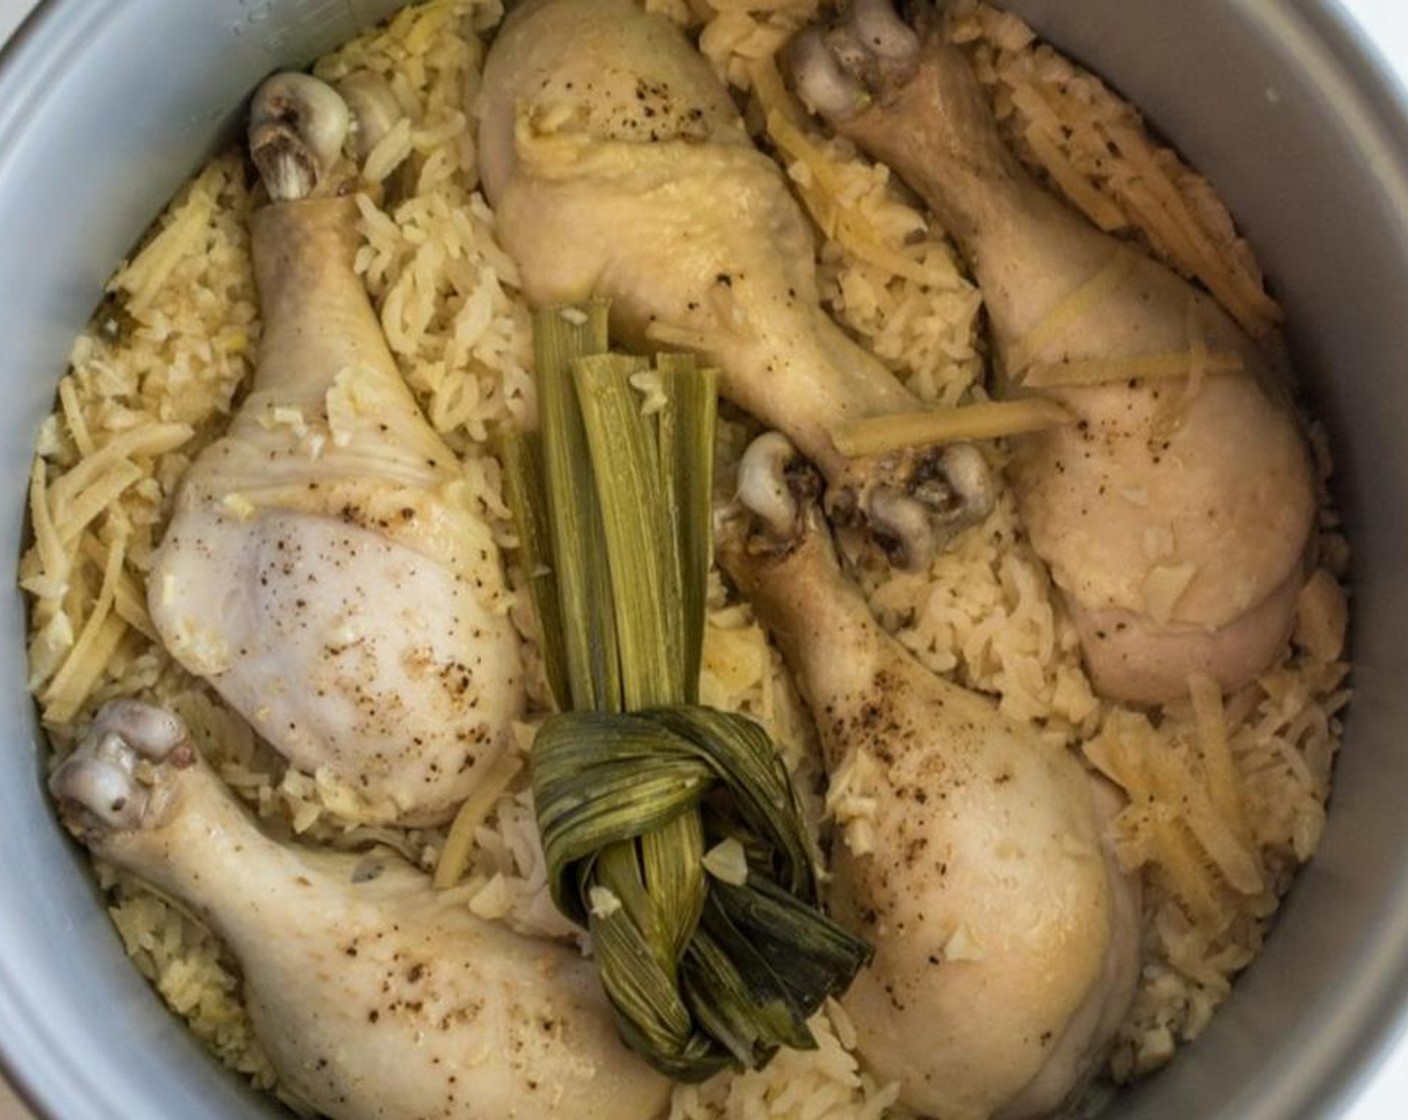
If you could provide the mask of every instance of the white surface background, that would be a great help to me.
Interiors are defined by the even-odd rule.
[[[1337,0],[1357,20],[1374,47],[1399,78],[1408,97],[1408,0]],[[1374,1075],[1361,1096],[1339,1120],[1405,1120],[1408,1116],[1408,1038],[1404,1038],[1386,1063]],[[0,0],[0,43],[8,37],[38,0]],[[0,1082],[0,1120],[28,1120],[29,1115]],[[100,3],[112,0],[89,0]]]

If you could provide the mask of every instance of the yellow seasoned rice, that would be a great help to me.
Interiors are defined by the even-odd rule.
[[[1318,571],[1303,595],[1295,640],[1284,661],[1231,697],[1201,681],[1189,699],[1149,718],[1098,700],[1081,668],[1076,638],[1004,492],[991,516],[920,575],[887,572],[858,540],[844,543],[877,617],[928,667],[995,696],[1008,716],[1039,728],[1052,750],[1076,750],[1132,798],[1115,825],[1120,859],[1145,873],[1146,969],[1108,1070],[1117,1082],[1158,1066],[1198,1033],[1262,943],[1280,895],[1319,842],[1344,703],[1345,543],[1323,492]],[[175,665],[157,642],[145,609],[146,574],[183,469],[225,425],[255,356],[260,329],[246,231],[252,196],[239,153],[215,158],[170,204],[131,261],[115,275],[89,329],[76,341],[55,412],[42,428],[30,491],[34,542],[21,561],[21,585],[30,597],[29,678],[58,762],[107,698],[131,694],[175,708],[224,779],[273,834],[347,848],[386,843],[431,871],[446,843],[446,832],[349,825],[347,794],[325,775],[293,772],[210,689]],[[435,427],[463,458],[466,480],[510,561],[515,543],[489,441],[496,427],[535,423],[527,310],[477,184],[474,124],[466,112],[499,0],[427,0],[318,62],[314,72],[329,80],[362,68],[385,76],[410,119],[367,154],[362,171],[374,188],[358,199],[365,242],[356,259],[399,365]],[[818,227],[822,288],[831,312],[927,401],[945,405],[982,398],[981,300],[947,239],[887,172],[807,120],[780,84],[771,56],[818,9],[814,0],[646,0],[699,35],[702,50],[747,102],[749,123],[782,164]],[[982,4],[955,3],[948,32],[968,52],[1018,156],[1104,228],[1126,232],[1214,293],[1253,334],[1268,335],[1280,317],[1251,254],[1208,184],[1149,138],[1136,111],[1034,37],[1021,22]],[[97,867],[126,950],[170,1005],[222,1060],[263,1088],[281,1091],[242,1007],[237,967],[200,923],[121,872]],[[795,772],[815,828],[839,827],[856,846],[866,843],[865,775],[844,773],[825,791],[810,723],[766,635],[713,574],[701,689],[705,703],[749,712],[767,724]],[[891,1114],[897,1087],[874,1084],[857,1065],[846,1015],[834,1004],[816,1016],[817,1052],[783,1054],[765,1070],[676,1090],[671,1120],[869,1120]],[[470,908],[530,936],[575,936],[551,905],[529,797],[520,778],[472,833]],[[548,707],[527,596],[518,594],[511,615],[528,640],[532,714]],[[750,429],[733,420],[721,432],[720,461],[735,462]],[[1323,439],[1315,441],[1323,482],[1331,471]],[[519,729],[519,753],[532,741],[531,720]]]

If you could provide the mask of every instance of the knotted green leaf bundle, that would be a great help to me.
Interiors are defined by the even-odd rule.
[[[767,734],[748,718],[696,705],[708,564],[715,411],[714,376],[683,357],[638,358],[606,355],[606,308],[542,311],[534,322],[542,424],[541,435],[513,437],[504,448],[508,497],[515,511],[543,634],[547,676],[561,711],[540,729],[530,760],[534,798],[555,902],[566,915],[590,929],[603,984],[627,1042],[663,1072],[680,1080],[699,1080],[730,1064],[756,1069],[782,1046],[814,1047],[806,1021],[829,995],[841,993],[870,956],[870,950],[819,911],[814,867],[795,792]]]

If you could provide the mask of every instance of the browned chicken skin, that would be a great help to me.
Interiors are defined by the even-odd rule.
[[[859,0],[839,24],[807,30],[791,47],[790,64],[800,94],[845,135],[892,168],[922,196],[965,252],[984,295],[998,357],[999,390],[1019,395],[1038,382],[1075,415],[1077,423],[1019,440],[1010,475],[1032,543],[1049,566],[1080,630],[1086,661],[1098,691],[1114,699],[1155,704],[1184,694],[1189,673],[1209,673],[1228,690],[1248,681],[1274,660],[1290,632],[1315,510],[1312,470],[1298,422],[1264,355],[1210,298],[1134,248],[1103,233],[1036,183],[1002,145],[981,90],[962,55],[933,26],[918,34],[899,22],[885,0]],[[1059,387],[1062,377],[1098,362],[1132,371],[1104,384]],[[1185,377],[1141,377],[1128,360],[1183,361]]]

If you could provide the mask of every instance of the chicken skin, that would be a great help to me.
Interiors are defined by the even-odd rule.
[[[224,436],[199,455],[184,478],[148,583],[151,615],[166,647],[185,668],[206,678],[277,749],[304,771],[325,771],[360,797],[366,819],[425,824],[448,816],[505,748],[524,694],[518,642],[507,616],[499,553],[488,528],[470,507],[458,460],[425,420],[397,369],[352,261],[358,244],[355,200],[339,195],[327,169],[335,165],[347,111],[334,91],[300,74],[272,79],[255,104],[264,117],[251,132],[274,200],[254,216],[253,251],[264,325],[255,383]],[[280,111],[303,129],[286,128]]]
[[[728,92],[676,27],[627,0],[531,0],[511,13],[488,55],[480,100],[482,172],[502,242],[516,262],[523,291],[537,305],[609,296],[613,331],[629,343],[691,349],[719,368],[721,393],[769,424],[786,431],[827,477],[832,514],[860,517],[911,566],[923,566],[944,534],[984,514],[992,501],[990,480],[980,454],[973,447],[930,448],[884,459],[845,457],[832,442],[830,431],[846,421],[921,408],[921,402],[832,322],[819,307],[812,231],[776,165],[754,149]]]
[[[885,0],[858,0],[839,22],[805,31],[790,47],[790,66],[799,94],[842,133],[892,168],[925,200],[965,253],[985,298],[999,364],[999,390],[1013,395],[1039,391],[1065,404],[1077,422],[1018,440],[1010,476],[1032,544],[1048,564],[1080,631],[1086,663],[1097,689],[1109,698],[1157,704],[1185,694],[1190,673],[1208,673],[1230,691],[1251,679],[1275,659],[1290,633],[1315,511],[1313,476],[1305,442],[1283,386],[1263,354],[1215,302],[1140,251],[1103,233],[1036,183],[1005,148],[967,61],[931,26],[917,33],[899,21]]]
[[[1037,1117],[1057,1109],[1098,1065],[1133,996],[1139,965],[1138,889],[1117,867],[1101,836],[1112,795],[1067,752],[1044,746],[1032,731],[1003,718],[991,701],[930,674],[877,625],[859,591],[843,576],[813,495],[816,480],[775,433],[753,444],[740,467],[740,500],[754,506],[746,529],[735,523],[725,532],[720,560],[778,644],[819,729],[827,773],[873,803],[868,851],[835,844],[828,907],[835,918],[875,944],[876,957],[842,1000],[856,1028],[858,1053],[881,1081],[899,1080],[903,1105],[922,1115],[950,1120]]]
[[[332,1120],[477,1120],[486,1116],[521,1120],[648,1120],[663,1111],[670,1085],[620,1043],[592,966],[569,947],[527,940],[469,913],[462,892],[433,892],[427,879],[391,852],[360,856],[281,845],[263,834],[197,753],[179,719],[161,709],[126,699],[105,706],[80,748],[55,771],[50,783],[66,824],[96,855],[133,873],[188,907],[221,936],[240,963],[253,1028],[285,1085]]]

